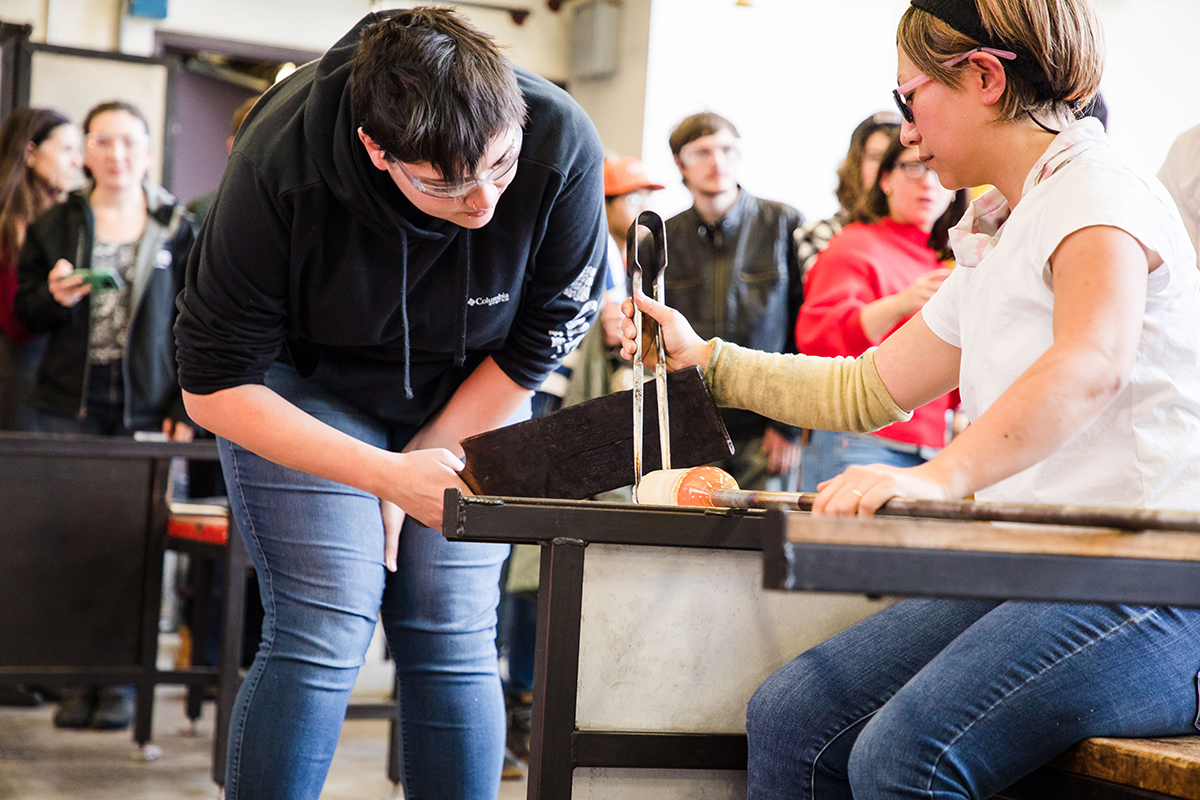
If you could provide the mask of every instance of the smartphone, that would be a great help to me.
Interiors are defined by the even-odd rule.
[[[119,276],[115,273],[104,271],[95,271],[88,269],[75,269],[70,273],[69,277],[82,277],[85,283],[91,285],[94,291],[105,289],[109,289],[116,290],[121,288],[122,282]]]

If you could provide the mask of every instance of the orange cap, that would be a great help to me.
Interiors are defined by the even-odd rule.
[[[661,190],[665,186],[653,182],[649,179],[641,162],[636,158],[627,156],[608,159],[604,161],[604,189],[606,197],[625,194],[640,189]]]

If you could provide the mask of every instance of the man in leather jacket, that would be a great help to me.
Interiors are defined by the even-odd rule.
[[[684,314],[701,337],[719,337],[746,347],[773,352],[795,352],[792,330],[802,298],[801,276],[792,234],[803,222],[803,216],[789,205],[753,197],[739,185],[740,139],[733,123],[714,113],[706,112],[687,117],[674,129],[669,142],[684,182],[694,198],[694,206],[666,221],[669,261],[665,276],[668,302]],[[737,452],[719,465],[734,475],[743,489],[785,488],[799,469],[798,431],[744,410],[725,409],[721,411]]]

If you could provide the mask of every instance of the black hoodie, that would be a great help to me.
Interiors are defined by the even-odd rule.
[[[360,31],[381,16],[372,13],[323,56],[272,88],[256,105],[244,123],[189,265],[176,328],[180,386],[196,395],[263,381],[266,370],[276,359],[293,364],[302,375],[385,422],[419,426],[448,399],[472,370],[489,355],[519,385],[534,390],[588,329],[604,287],[605,240],[601,146],[591,121],[565,92],[525,70],[515,70],[528,110],[517,174],[500,199],[489,224],[474,232],[424,214],[407,200],[386,173],[373,167],[358,137],[347,80]]]

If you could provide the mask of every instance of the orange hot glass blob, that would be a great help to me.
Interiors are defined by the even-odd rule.
[[[680,506],[713,507],[711,497],[714,489],[737,489],[738,485],[735,479],[728,473],[716,467],[702,466],[686,470],[680,477],[676,484],[674,494],[676,504]]]

